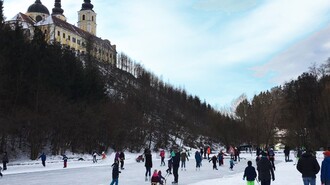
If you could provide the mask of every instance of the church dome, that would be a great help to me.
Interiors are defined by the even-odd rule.
[[[43,13],[49,15],[49,10],[42,4],[40,0],[36,0],[35,3],[30,6],[29,7],[27,11],[27,13]]]

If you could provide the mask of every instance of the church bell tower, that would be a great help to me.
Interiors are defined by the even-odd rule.
[[[91,0],[84,0],[84,2],[80,11],[78,11],[78,27],[83,30],[88,32],[94,35],[96,35],[96,25],[97,27],[96,20],[96,14],[93,9],[93,5],[91,4]]]
[[[64,21],[66,21],[66,18],[63,14],[64,11],[61,7],[61,0],[55,0],[54,8],[52,10],[52,15],[53,15],[63,20]]]

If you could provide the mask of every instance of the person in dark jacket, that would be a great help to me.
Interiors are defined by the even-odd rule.
[[[195,154],[196,166],[196,170],[199,169],[200,170],[201,165],[202,157],[199,151],[196,151]]]
[[[3,165],[3,170],[7,170],[7,163],[9,162],[7,152],[4,152],[2,159]]]
[[[111,181],[110,185],[116,184],[114,185],[118,185],[119,173],[121,173],[119,170],[119,166],[118,161],[117,161],[113,163],[112,166],[113,170],[112,168],[112,183]]]
[[[209,161],[209,162],[212,161],[213,165],[213,170],[219,170],[217,168],[217,164],[218,160],[216,155],[214,155]]]
[[[41,159],[43,167],[44,166],[45,167],[46,166],[46,162],[44,161],[46,161],[46,157],[45,153],[42,153],[39,157],[38,159]]]
[[[275,178],[274,173],[272,165],[269,160],[268,161],[267,154],[264,152],[262,152],[262,156],[260,160],[259,160],[257,164],[258,178],[261,183],[261,185],[270,185],[271,183],[271,178],[274,182]]]
[[[125,169],[124,168],[124,164],[125,156],[124,152],[121,151],[119,155],[120,165],[121,170]]]
[[[64,153],[62,160],[63,158],[64,166],[63,168],[66,168],[67,166],[67,162],[68,158]]]
[[[306,151],[306,152],[302,154],[300,159],[298,160],[297,169],[302,175],[304,185],[315,185],[316,183],[316,174],[320,171],[320,167],[316,159],[313,155],[312,151]]]
[[[290,161],[290,150],[289,146],[285,146],[284,152],[285,156],[285,161],[288,162]]]
[[[246,179],[247,181],[247,185],[254,185],[254,182],[257,176],[255,168],[252,166],[252,162],[250,161],[248,161],[247,164],[248,165],[245,169],[243,177],[243,181],[244,180]]]
[[[2,167],[0,165],[0,177],[3,177],[2,171]]]
[[[172,184],[177,184],[178,182],[178,169],[180,165],[180,152],[177,148],[174,149],[175,155],[176,156],[172,157],[173,159],[173,168],[174,182],[173,180]]]
[[[152,161],[152,157],[150,149],[146,149],[144,154],[145,156],[145,164],[146,170],[145,177],[145,181],[148,181],[148,175],[149,177],[149,181],[151,177],[151,175]]]
[[[330,185],[330,151],[328,150],[323,153],[324,155],[324,160],[322,161],[321,170],[321,184],[324,185]]]

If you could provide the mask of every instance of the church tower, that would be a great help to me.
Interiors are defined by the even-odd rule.
[[[55,2],[54,6],[55,6],[52,10],[52,15],[55,16],[64,21],[66,21],[66,18],[63,14],[64,11],[61,7],[61,0],[55,0]]]
[[[93,5],[92,5],[90,0],[84,0],[84,3],[82,4],[82,8],[78,13],[78,27],[83,30],[88,32],[94,35],[96,35],[96,14],[93,10]]]

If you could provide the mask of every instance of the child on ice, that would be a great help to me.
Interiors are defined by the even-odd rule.
[[[153,185],[157,185],[160,181],[159,174],[158,176],[158,171],[156,170],[155,169],[151,179],[151,184]]]
[[[232,157],[230,160],[230,170],[233,171],[234,163],[234,159]]]
[[[257,177],[256,171],[254,167],[252,166],[252,162],[250,161],[247,162],[248,165],[245,169],[243,177],[243,179],[244,181],[246,177],[247,183],[247,185],[254,185],[255,178]]]
[[[162,185],[164,184],[164,181],[166,181],[165,177],[162,176],[162,173],[159,169],[158,174],[159,180],[159,184]]]

